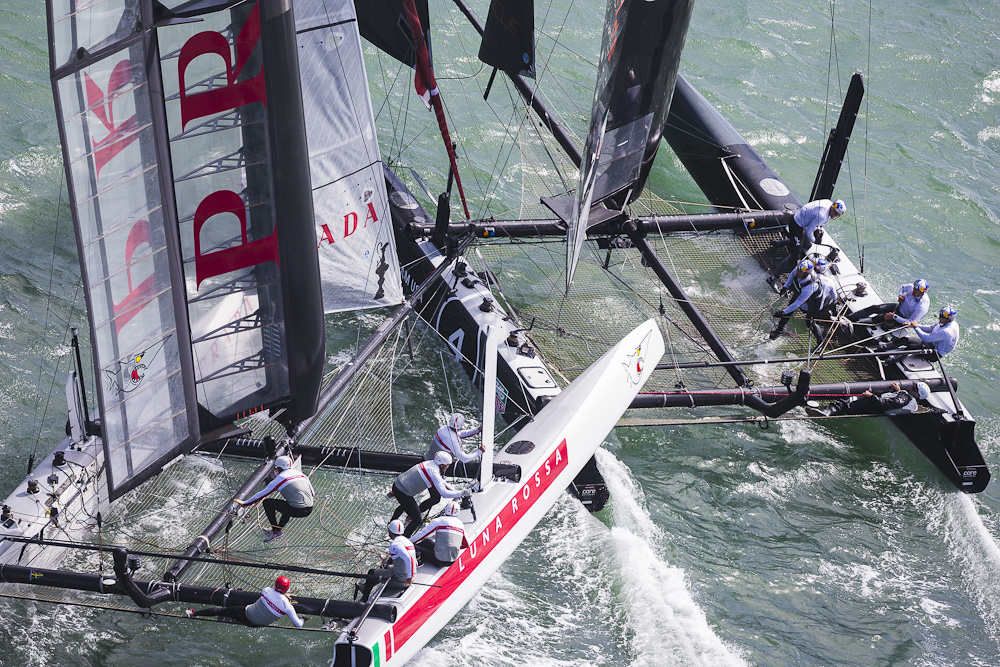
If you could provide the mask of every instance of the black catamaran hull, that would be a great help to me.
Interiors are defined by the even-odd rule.
[[[441,276],[439,288],[414,308],[448,343],[463,368],[477,387],[482,388],[486,333],[481,324],[482,316],[491,309],[499,309],[489,289],[489,277],[460,264],[456,269]],[[532,347],[516,334],[504,344],[498,356],[497,377],[498,385],[497,410],[509,424],[519,427],[559,392],[559,388]],[[390,205],[405,290],[409,293],[431,273],[443,257],[438,246],[431,241],[414,239],[410,229],[429,224],[430,217],[399,179],[387,168],[386,175]],[[610,495],[595,462],[592,458],[575,478],[569,490],[592,512],[602,510]],[[505,322],[511,333],[517,328],[512,323]]]
[[[683,77],[678,77],[670,116],[664,136],[713,205],[727,209],[748,209],[793,210],[801,207],[801,202],[749,144]],[[990,478],[990,472],[974,437],[975,420],[968,416],[953,392],[934,392],[930,401],[934,411],[891,419],[901,430],[961,491],[973,493],[985,490]],[[931,380],[944,376],[927,364],[911,365],[896,363],[884,366],[887,379]],[[838,249],[835,241],[827,234],[823,243],[838,251],[834,258],[840,270],[839,281],[844,288],[852,288],[863,281],[861,273]],[[852,312],[883,301],[869,288],[865,296],[856,298],[849,306]]]

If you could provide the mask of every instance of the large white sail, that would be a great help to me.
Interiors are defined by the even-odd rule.
[[[349,0],[303,0],[295,5],[303,99],[306,117],[312,186],[325,309],[329,312],[390,305],[402,302],[402,290],[383,173],[354,6]]]

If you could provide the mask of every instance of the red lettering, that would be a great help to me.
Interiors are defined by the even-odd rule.
[[[356,231],[358,220],[358,214],[352,211],[344,216],[344,239]]]
[[[125,325],[140,312],[143,307],[152,299],[155,293],[155,273],[150,265],[149,269],[150,275],[141,282],[137,287],[133,287],[132,278],[132,267],[146,257],[135,259],[136,250],[142,245],[147,245],[152,251],[151,237],[148,220],[139,220],[130,228],[125,247],[125,270],[128,287],[128,293],[121,301],[113,304],[113,310],[116,323],[116,333],[120,332]]]
[[[372,202],[368,202],[367,206],[368,210],[368,214],[367,214],[364,227],[367,227],[368,221],[374,222],[378,222],[379,219],[375,210],[374,206]]]
[[[321,247],[324,241],[332,245],[336,242],[327,224],[321,224],[322,232],[323,237],[317,247]]]
[[[136,133],[138,126],[135,114],[116,125],[114,115],[114,102],[121,95],[117,94],[131,83],[131,66],[128,60],[123,60],[115,65],[110,76],[106,93],[94,82],[88,74],[84,73],[88,107],[101,122],[108,131],[108,135],[99,141],[93,140],[95,170],[99,180],[101,170],[106,164],[139,137]]]
[[[259,5],[255,5],[236,39],[236,66],[231,65],[232,52],[227,38],[218,32],[207,31],[196,34],[186,41],[179,54],[178,67],[182,129],[193,119],[223,112],[260,101],[266,108],[265,78],[263,69],[256,76],[237,82],[249,58],[260,39]],[[227,81],[226,85],[190,95],[186,91],[185,75],[188,65],[198,56],[216,54],[225,61]]]
[[[248,242],[245,205],[239,195],[231,191],[225,190],[210,194],[199,204],[194,217],[194,237],[196,280],[196,288],[206,279],[229,272],[247,268],[268,261],[273,261],[280,266],[277,231],[276,227],[268,237]],[[239,219],[242,243],[237,246],[211,252],[203,255],[201,251],[201,231],[208,220],[214,216],[225,213],[231,213]]]

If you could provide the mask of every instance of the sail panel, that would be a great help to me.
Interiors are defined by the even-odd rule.
[[[169,25],[158,30],[182,261],[198,401],[207,429],[249,412],[285,407],[284,417],[290,424],[313,413],[326,349],[311,201],[294,27],[288,3],[262,0],[200,14],[198,22]]]
[[[84,59],[80,68],[57,76],[53,81],[89,312],[102,432],[108,464],[109,493],[113,499],[158,471],[164,462],[198,442],[193,396],[186,389],[180,372],[182,353],[175,288],[170,279],[173,257],[163,215],[163,192],[157,158],[159,140],[154,125],[144,41],[132,39],[119,49],[108,49],[100,60]],[[81,29],[79,35],[105,33],[104,26],[115,23],[102,17],[92,31]],[[54,39],[65,28],[62,24],[51,33]],[[76,21],[91,15],[83,8]]]
[[[633,0],[610,0],[606,21],[601,64],[588,140],[590,146],[598,117],[607,117],[607,135],[596,169],[594,203],[615,195],[615,206],[619,207],[636,199],[640,194],[656,153],[670,106],[682,51],[693,6],[693,0],[659,0],[654,2]]]
[[[139,16],[140,0],[105,0],[98,2],[79,2],[75,0],[50,0],[50,45],[53,70],[59,68],[79,57],[80,48],[91,54],[105,46],[111,46],[122,41],[134,33]]]
[[[391,305],[403,301],[400,274],[389,212],[384,178],[357,24],[352,15],[344,19],[350,3],[310,0],[296,9],[300,66],[307,130],[313,198],[325,310],[330,312]],[[340,5],[340,13],[330,13],[337,22],[323,23],[325,4]]]
[[[568,229],[566,286],[569,290],[586,233],[590,209],[593,205],[610,200],[613,208],[619,209],[639,197],[656,153],[670,106],[681,54],[694,0],[608,0],[601,54],[590,121],[572,217]]]
[[[513,75],[535,78],[534,17],[534,0],[491,0],[479,53],[480,60],[496,68]]]
[[[356,0],[358,22],[360,34],[368,41],[384,52],[411,67],[415,67],[416,58],[409,26],[403,6],[403,0]],[[415,0],[415,5],[424,34],[424,39],[432,56],[431,47],[430,24],[427,0]]]

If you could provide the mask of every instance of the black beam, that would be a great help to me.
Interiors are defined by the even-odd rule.
[[[369,470],[387,472],[402,472],[424,460],[423,456],[366,450],[355,447],[320,447],[297,445],[293,450],[296,455],[301,457],[303,464]],[[199,451],[253,458],[266,458],[266,451],[262,441],[248,438],[239,438],[206,443],[199,447]],[[457,463],[445,472],[450,477],[473,479],[478,477],[480,464],[478,460],[465,464]],[[494,477],[503,478],[516,482],[520,480],[521,472],[520,466],[512,464],[494,464]]]
[[[0,564],[0,582],[25,584],[130,597],[123,582],[108,574],[90,574],[7,564]],[[141,580],[134,580],[134,584],[143,590],[165,589],[170,591],[170,598],[164,601],[217,606],[250,605],[260,597],[260,592],[256,592],[172,583]],[[313,615],[319,617],[349,619],[361,616],[367,605],[361,603],[299,596],[295,595],[296,611],[301,615]],[[396,609],[393,605],[378,604],[372,612],[382,618],[394,618]]]
[[[634,219],[640,222],[646,230],[664,233],[717,231],[722,230],[758,230],[772,228],[784,228],[795,212],[766,210],[738,213],[718,213],[640,216]],[[508,237],[512,238],[531,237],[565,237],[566,226],[556,219],[501,220],[484,219],[466,223],[451,223],[448,228],[448,235],[465,233],[471,230],[477,238]],[[435,231],[435,226],[431,224],[420,225],[410,224],[409,229],[412,237],[431,237]],[[621,232],[605,223],[599,223],[588,228],[588,236],[608,235]]]
[[[682,392],[644,393],[638,395],[629,406],[632,409],[646,408],[697,407],[732,405],[747,405],[754,408],[753,402],[762,401],[769,403],[785,398],[792,391],[784,386],[768,387],[743,388]],[[830,398],[857,395],[869,390],[876,395],[892,390],[891,384],[896,383],[903,389],[912,389],[918,381],[912,380],[880,380],[872,381],[810,385],[807,398]],[[932,391],[942,391],[948,386],[943,378],[934,378],[919,381],[926,382]],[[950,385],[958,384],[950,377]]]
[[[775,364],[794,362],[806,362],[813,363],[824,361],[898,356],[901,353],[899,349],[858,353],[818,355],[807,357],[793,357],[773,359],[760,359],[736,361],[720,361],[716,362],[706,361],[671,363],[661,363],[656,366],[655,370],[693,369],[699,368],[720,367],[735,365],[741,366]]]

